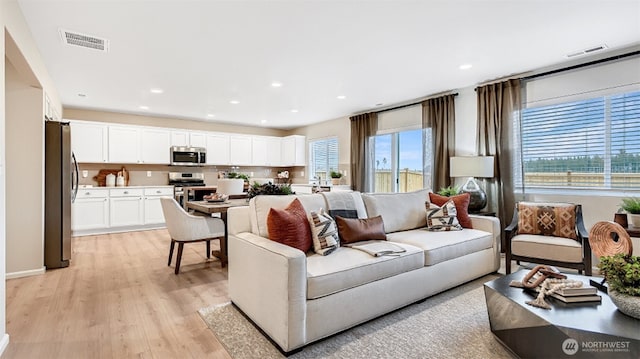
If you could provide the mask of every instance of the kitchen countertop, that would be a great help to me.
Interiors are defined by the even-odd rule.
[[[174,186],[172,185],[145,185],[135,186],[137,185],[129,186],[115,186],[111,187],[101,186],[95,186],[79,185],[78,188],[81,189],[111,189],[132,188],[151,188],[162,187],[171,188]]]

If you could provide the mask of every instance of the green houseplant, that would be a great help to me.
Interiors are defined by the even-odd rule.
[[[621,312],[635,318],[640,319],[640,257],[636,256],[621,254],[617,254],[613,256],[604,256],[600,258],[599,267],[609,286],[608,293],[613,302]]]
[[[437,191],[437,194],[444,196],[450,197],[455,195],[458,194],[459,190],[459,188],[454,186],[447,186],[449,187],[444,187]]]
[[[330,172],[330,176],[332,179],[332,184],[334,185],[338,185],[340,182],[341,177],[342,179],[342,173],[335,171],[331,170]]]
[[[628,213],[629,221],[634,227],[640,227],[640,197],[631,197],[629,198],[623,198],[620,207],[623,210]]]
[[[290,184],[279,184],[277,185],[270,182],[263,184],[259,184],[256,181],[250,188],[248,192],[249,199],[259,195],[285,195],[296,194],[292,190]]]

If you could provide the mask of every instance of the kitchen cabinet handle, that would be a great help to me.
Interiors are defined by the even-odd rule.
[[[86,192],[85,195],[90,195],[91,193],[90,192]]]
[[[158,190],[155,192],[159,194],[162,192],[159,190]]]
[[[127,191],[122,192],[125,194],[126,194],[130,193]]]

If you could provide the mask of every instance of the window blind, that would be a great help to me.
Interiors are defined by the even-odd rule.
[[[310,142],[310,154],[311,152],[310,165],[311,169],[310,178],[318,177],[322,179],[327,179],[331,171],[338,171],[339,160],[338,153],[338,143],[337,138],[327,138],[329,139],[316,140]]]
[[[624,189],[640,189],[640,91],[622,93],[523,109],[521,119],[521,154],[524,176],[524,185],[528,187]]]

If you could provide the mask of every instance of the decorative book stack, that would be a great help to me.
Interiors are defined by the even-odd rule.
[[[555,292],[550,294],[550,296],[565,303],[601,302],[601,296],[597,294],[597,288],[586,285],[585,286],[584,282],[582,287],[574,288],[566,288],[558,290]],[[540,287],[536,287],[535,289],[536,293],[540,291]],[[531,283],[535,279],[535,275],[530,281]]]

